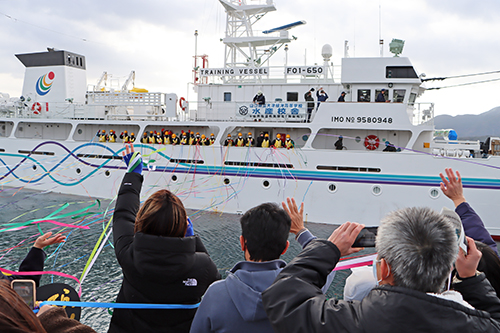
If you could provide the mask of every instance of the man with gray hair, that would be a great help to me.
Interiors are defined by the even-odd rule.
[[[373,263],[378,285],[361,301],[327,300],[319,288],[324,282],[327,275],[335,266],[341,257],[362,250],[351,247],[364,225],[348,222],[337,228],[327,240],[316,240],[309,243],[301,253],[280,272],[273,285],[263,293],[263,303],[272,326],[276,332],[475,332],[500,332],[500,300],[483,274],[476,271],[481,255],[471,238],[467,238],[468,255],[458,248],[457,239],[453,225],[446,217],[428,208],[406,208],[391,213],[381,221],[376,240],[377,258]],[[453,267],[454,262],[458,274],[453,284],[454,291],[445,291],[445,282]]]

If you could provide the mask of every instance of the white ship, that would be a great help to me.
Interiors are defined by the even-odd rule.
[[[16,55],[26,68],[22,98],[13,98],[0,93],[0,184],[5,187],[18,187],[105,198],[114,198],[126,168],[120,157],[125,144],[118,136],[136,134],[135,148],[142,152],[146,163],[144,196],[159,188],[167,188],[177,194],[188,208],[229,213],[240,213],[263,202],[279,202],[290,196],[304,202],[307,221],[340,224],[348,220],[375,226],[387,212],[406,206],[429,206],[437,210],[454,204],[441,193],[439,173],[448,167],[461,171],[467,199],[482,218],[490,233],[500,236],[500,222],[495,204],[500,198],[499,157],[479,158],[479,142],[449,140],[446,132],[437,132],[445,138],[435,138],[432,103],[420,103],[420,97],[425,90],[419,74],[408,58],[396,56],[402,51],[395,40],[391,47],[396,57],[352,58],[346,53],[340,68],[331,64],[331,47],[325,45],[322,52],[324,64],[301,66],[286,63],[271,67],[269,59],[278,52],[288,52],[286,44],[294,42],[289,30],[306,22],[302,21],[261,32],[252,27],[264,15],[277,9],[271,1],[247,3],[243,0],[219,0],[227,12],[224,67],[208,68],[207,56],[197,56],[193,72],[197,100],[190,102],[174,94],[154,93],[130,87],[135,73],[120,87],[113,89],[106,71],[95,87],[87,88],[85,56],[61,50]],[[163,131],[181,135],[182,131],[215,136],[215,143],[209,146],[141,143],[141,135]],[[234,140],[239,135],[267,133],[272,141],[279,133],[284,139],[289,134],[295,148],[223,146],[229,133]],[[305,93],[315,87],[312,117],[309,123]],[[99,132],[112,130],[118,135],[116,142],[99,142]],[[316,92],[321,87],[330,97],[324,102],[317,102]],[[264,106],[252,102],[258,90],[267,98]],[[387,103],[374,102],[382,90]],[[385,146],[394,146],[396,152],[384,152]],[[336,102],[342,91],[346,102]]]

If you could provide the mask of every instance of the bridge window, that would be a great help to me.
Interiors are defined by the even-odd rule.
[[[386,69],[386,78],[418,78],[417,74],[412,66],[387,66]]]
[[[359,89],[358,92],[358,102],[370,102],[371,98],[371,91],[368,89]]]
[[[400,103],[402,103],[404,100],[406,90],[402,89],[394,89],[393,94],[393,102]]]
[[[287,92],[287,101],[298,101],[298,92]]]

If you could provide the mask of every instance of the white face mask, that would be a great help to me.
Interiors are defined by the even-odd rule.
[[[374,258],[373,261],[373,272],[376,282],[377,280],[376,285],[379,286],[381,281],[383,280],[383,278],[379,280],[378,281],[377,270],[377,263],[381,262],[381,260],[377,260],[377,258]],[[389,273],[387,277],[386,278],[390,275],[390,266],[389,268]]]

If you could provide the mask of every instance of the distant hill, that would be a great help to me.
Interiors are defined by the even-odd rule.
[[[486,137],[493,136],[500,137],[500,107],[496,107],[491,110],[478,115],[459,115],[457,116],[441,115],[434,117],[435,129],[453,129],[457,132],[459,140],[479,140],[484,141]]]

